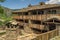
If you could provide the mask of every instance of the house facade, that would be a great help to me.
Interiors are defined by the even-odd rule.
[[[20,26],[20,28],[24,27],[24,28],[28,27],[32,29],[30,30],[34,30],[34,32],[35,32],[39,31],[37,32],[42,33],[50,31],[57,29],[58,30],[59,25],[60,27],[60,4],[46,4],[42,2],[43,3],[39,3],[39,5],[33,5],[35,6],[30,5],[26,8],[25,8],[18,10],[12,12],[13,16],[13,19],[17,21],[19,26]],[[27,31],[28,31],[28,30],[27,29]]]

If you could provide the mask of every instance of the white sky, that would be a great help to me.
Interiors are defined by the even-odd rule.
[[[44,2],[47,4],[60,4],[60,0],[50,0],[48,1]]]

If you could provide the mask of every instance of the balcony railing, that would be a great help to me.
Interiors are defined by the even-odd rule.
[[[30,24],[22,22],[20,22],[19,25],[26,26],[28,26],[32,28],[36,28],[39,29],[44,30],[45,25],[44,27],[44,25],[34,24]]]
[[[46,19],[46,15],[32,15],[28,17],[32,20],[41,20]]]
[[[23,15],[17,16],[13,16],[13,18],[18,19],[25,19],[36,20],[46,20],[50,18],[59,18],[60,16],[60,14],[45,14],[43,15]]]
[[[58,30],[54,29],[56,30],[49,31],[45,33],[39,34],[33,34],[25,35],[21,37],[20,38],[19,36],[17,40],[26,40],[24,39],[29,40],[29,39],[36,40],[49,40],[54,37],[57,36],[58,36]],[[33,38],[30,38],[31,37]]]
[[[23,19],[29,19],[29,16],[27,15],[23,15]]]
[[[60,14],[47,14],[46,17],[47,19],[54,18],[59,18],[60,16]]]
[[[34,24],[30,24],[31,29],[32,28],[36,28],[42,30],[44,30],[45,25],[44,27],[44,25]]]
[[[13,16],[14,19],[19,19],[21,17],[19,16]]]
[[[57,33],[59,33],[57,29],[54,30],[50,31],[49,31],[45,33],[43,33],[37,36],[35,39],[40,40],[50,40],[51,38],[55,38],[53,37],[60,35]]]

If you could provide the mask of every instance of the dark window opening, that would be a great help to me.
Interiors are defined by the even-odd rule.
[[[56,14],[56,10],[52,10],[52,13],[55,14]]]
[[[16,21],[19,21],[17,18]]]
[[[55,21],[53,22],[60,23],[60,21],[58,20],[53,20]]]
[[[28,20],[25,20],[25,23],[28,23]]]
[[[20,12],[18,12],[19,17],[21,15],[23,14]]]
[[[28,12],[24,12],[23,15],[28,15]]]
[[[48,10],[47,13],[50,14],[51,14],[51,10]]]
[[[19,29],[24,29],[24,27],[23,26],[19,26]]]
[[[31,20],[33,24],[41,24],[41,21],[33,20]]]
[[[35,10],[31,12],[31,15],[37,15],[37,11]]]
[[[38,16],[40,14],[44,14],[44,11],[38,11]]]
[[[50,14],[56,14],[56,10],[48,10],[47,13]]]
[[[23,21],[21,22],[25,21],[21,19],[18,21]]]
[[[10,28],[10,26],[7,26],[7,28]]]
[[[21,19],[16,19],[16,21],[23,21],[21,22],[25,21]]]
[[[10,27],[13,28],[13,26]]]
[[[18,25],[14,25],[16,29],[17,26]]]
[[[8,23],[6,24],[7,28],[10,28],[10,23]]]
[[[42,25],[45,25],[44,21],[43,23],[42,21]]]

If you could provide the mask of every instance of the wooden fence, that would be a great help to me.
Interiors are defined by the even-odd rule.
[[[21,37],[20,37],[16,40],[48,40],[54,37],[59,35],[58,32],[58,30],[57,29],[44,33],[35,35],[33,34],[34,35],[29,35]]]
[[[53,37],[60,35],[57,33],[59,33],[57,29],[56,29],[54,30],[53,30],[49,32],[44,33],[39,35],[35,38],[32,40],[48,40],[52,38],[55,38]]]

